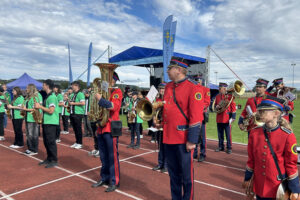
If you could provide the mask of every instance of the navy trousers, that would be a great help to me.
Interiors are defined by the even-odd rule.
[[[200,145],[200,156],[206,157],[206,124],[202,122],[201,128],[200,131],[199,143]],[[198,152],[197,148],[198,144],[197,144],[194,151],[194,158],[197,158]]]
[[[134,145],[135,136],[136,134],[137,138],[136,145],[140,145],[140,123],[138,123],[134,122],[136,123],[131,123],[131,144]]]
[[[163,144],[163,132],[161,131],[156,132],[158,133],[159,148],[158,159],[158,163],[161,168],[167,168],[167,164],[165,152],[165,144]]]
[[[186,144],[165,144],[166,156],[168,166],[168,170],[170,178],[172,200],[188,200],[193,199],[194,193],[194,180],[193,157],[193,149],[190,153],[186,151]]]
[[[224,149],[224,130],[225,132],[227,144],[227,149],[230,150],[232,149],[231,131],[231,125],[230,127],[229,123],[217,123],[218,136],[219,142],[219,147],[220,149]]]
[[[100,171],[100,176],[102,181],[111,183],[109,184],[112,185],[119,185],[120,181],[120,167],[119,163],[118,142],[118,137],[113,137],[112,138],[111,133],[105,133],[101,134],[98,134],[98,144],[100,156],[100,159],[102,163],[102,167]]]

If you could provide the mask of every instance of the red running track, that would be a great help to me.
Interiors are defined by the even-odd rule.
[[[91,188],[91,184],[99,180],[99,176],[101,165],[99,158],[89,157],[87,152],[93,150],[93,138],[83,138],[83,149],[77,150],[68,147],[75,142],[75,136],[72,131],[67,135],[61,135],[61,143],[58,144],[58,152],[59,166],[54,168],[48,169],[37,165],[39,161],[44,160],[46,155],[41,136],[40,138],[39,153],[35,156],[27,156],[22,153],[26,150],[26,146],[21,149],[12,149],[8,147],[13,143],[14,135],[11,122],[10,121],[6,130],[5,128],[5,141],[0,142],[0,167],[1,171],[0,182],[0,199],[21,199],[39,200],[42,199],[48,200],[61,199],[75,200],[80,199],[156,199],[171,199],[169,183],[169,177],[167,173],[154,172],[152,169],[157,163],[157,159],[156,144],[150,143],[150,137],[146,136],[141,141],[141,149],[135,150],[125,148],[130,141],[129,133],[123,129],[123,135],[119,140],[119,147],[121,174],[121,185],[116,192],[108,193],[104,192],[105,187],[95,188]],[[195,189],[195,199],[208,199],[235,200],[246,199],[241,186],[245,164],[247,160],[247,153],[245,145],[233,144],[233,154],[229,155],[223,152],[217,153],[213,150],[218,147],[216,141],[208,140],[208,148],[206,161],[202,163],[194,162],[195,178],[194,191]]]

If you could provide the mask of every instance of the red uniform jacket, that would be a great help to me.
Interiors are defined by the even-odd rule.
[[[107,123],[104,127],[98,127],[98,131],[97,129],[98,134],[102,134],[106,132],[111,132],[111,121],[115,121],[120,120],[119,116],[119,112],[121,107],[122,97],[122,93],[121,89],[117,88],[118,89],[112,89],[112,92],[110,96],[109,101],[113,103],[113,108],[114,109],[110,110],[110,116]]]
[[[250,106],[253,113],[255,113],[257,111],[257,107],[261,102],[263,98],[264,97],[251,97],[250,99],[249,97],[244,108],[241,114],[241,116],[244,120],[247,116],[248,118],[248,114],[246,110],[246,109],[248,105]],[[255,127],[257,126],[253,123],[252,119],[249,123],[250,123],[250,124],[247,129],[247,131],[249,131]]]
[[[203,91],[204,101],[204,112],[207,112],[208,109],[210,104],[211,99],[210,94],[210,89],[206,87],[202,86],[201,87]]]
[[[188,141],[196,144],[198,141],[201,123],[203,119],[203,107],[204,103],[203,96],[203,92],[201,88],[197,84],[197,83],[188,79],[185,79],[177,83],[171,82],[167,84],[165,88],[164,99],[165,103],[163,109],[163,128],[164,132],[163,139],[164,143],[169,144],[184,144]],[[177,106],[174,101],[173,89],[175,89],[176,100],[188,119],[189,124]]]
[[[283,112],[283,118],[285,118],[288,122],[289,120],[289,118],[288,111],[293,111],[294,109],[294,103],[292,101],[288,101],[288,104],[284,106],[286,106],[289,110],[286,110]],[[267,93],[271,96],[277,97],[277,92],[272,92],[274,93]]]
[[[254,185],[254,191],[258,196],[266,198],[275,198],[277,189],[280,183],[281,182],[277,179],[278,173],[275,163],[268,145],[264,135],[264,127],[257,127],[259,128],[252,129],[250,135],[248,145],[248,158],[247,167],[246,167],[248,171],[254,172],[254,177],[253,181]],[[297,162],[296,139],[294,134],[290,131],[282,127],[278,126],[278,127],[274,129],[267,133],[271,144],[274,151],[278,159],[278,163],[282,174],[286,174],[289,179],[295,179],[298,175]]]
[[[233,99],[231,103],[228,107],[224,112],[217,114],[216,118],[216,122],[219,123],[229,123],[229,120],[234,113],[235,116],[236,110],[236,104]],[[215,98],[215,106],[219,104],[221,100],[223,100],[225,99],[225,95],[221,94],[218,94]],[[230,101],[231,95],[228,95],[228,101]]]

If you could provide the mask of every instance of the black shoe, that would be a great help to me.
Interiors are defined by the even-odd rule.
[[[56,166],[57,166],[57,162],[50,162],[44,167],[47,168],[52,168]]]
[[[162,173],[163,173],[167,172],[167,168],[163,168],[159,171]]]
[[[99,187],[104,185],[108,185],[109,184],[105,181],[102,181],[102,180],[98,182],[93,184],[92,185],[93,188]]]
[[[118,187],[117,185],[111,185],[104,191],[107,192],[111,192],[115,191]]]
[[[140,145],[136,145],[132,148],[135,149],[139,149],[140,147]]]
[[[50,163],[50,161],[46,160],[43,161],[37,164],[40,165],[46,165]]]
[[[92,135],[90,134],[84,134],[83,137],[92,137]]]
[[[227,154],[231,154],[232,152],[232,150],[231,149],[227,149],[226,152]]]
[[[198,162],[203,162],[205,159],[205,157],[201,155],[200,156],[198,160]]]
[[[154,171],[161,170],[163,168],[161,166],[157,165],[157,166],[151,169]]]
[[[224,148],[219,148],[214,151],[216,152],[224,151]]]
[[[133,148],[134,146],[134,144],[130,144],[126,147],[129,148]]]

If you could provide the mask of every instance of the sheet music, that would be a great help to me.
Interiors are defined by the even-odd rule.
[[[294,101],[296,98],[296,96],[292,93],[289,91],[284,95],[286,99],[287,98],[289,101]]]
[[[158,93],[157,89],[152,85],[150,88],[150,89],[146,97],[152,104],[155,99]]]
[[[246,111],[248,115],[248,116],[252,116],[253,114],[253,112],[249,104],[248,106],[247,104]]]

